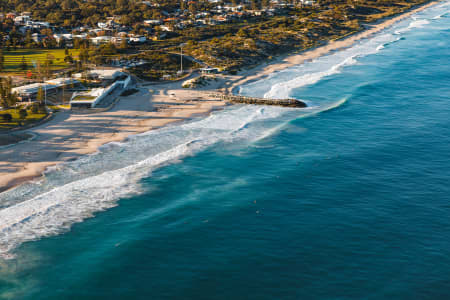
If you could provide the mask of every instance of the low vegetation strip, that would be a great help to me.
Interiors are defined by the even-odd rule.
[[[12,129],[21,126],[25,126],[39,121],[46,117],[47,113],[35,112],[31,109],[9,109],[5,110],[0,110],[0,131],[4,131]]]
[[[64,61],[65,56],[65,49],[16,49],[18,50],[3,51],[4,59],[3,68],[2,72],[14,72],[32,70],[36,69],[37,65],[39,64],[43,66],[48,61],[52,70],[56,70],[65,68],[70,65]],[[79,51],[75,49],[71,49],[69,53],[72,57],[77,58]],[[25,65],[22,63],[25,62]]]

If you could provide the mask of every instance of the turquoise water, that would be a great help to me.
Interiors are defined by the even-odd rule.
[[[231,107],[205,118],[132,137],[128,141],[106,145],[98,153],[50,170],[44,181],[26,185],[0,195],[0,299],[450,299],[450,171],[450,67],[450,3],[444,2],[350,48],[276,74],[264,80],[242,87],[242,94],[277,97],[292,96],[307,101],[311,107],[307,110],[246,106]]]

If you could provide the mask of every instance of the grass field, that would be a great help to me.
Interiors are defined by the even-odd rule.
[[[68,66],[64,61],[65,53],[64,49],[16,49],[18,50],[5,51],[3,52],[5,60],[4,65],[4,70],[1,72],[11,73],[22,74],[27,71],[21,70],[22,57],[24,57],[27,64],[27,70],[34,71],[36,65],[39,61],[42,67],[49,56],[53,62],[51,66],[51,70],[59,70],[67,67]],[[74,49],[70,49],[69,52],[74,59],[77,58],[79,51]]]
[[[20,119],[19,113],[19,109],[10,109],[6,110],[2,110],[0,111],[0,115],[8,113],[12,115],[12,121],[10,122],[5,122],[1,117],[0,120],[0,131],[5,130],[7,130],[18,126],[21,124],[26,125],[24,124],[29,124],[40,120],[46,116],[46,114],[34,114],[29,110],[27,110],[28,116],[24,119]]]

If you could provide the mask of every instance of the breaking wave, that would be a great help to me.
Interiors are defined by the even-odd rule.
[[[26,184],[0,194],[0,255],[9,258],[14,249],[25,242],[61,233],[69,229],[73,224],[91,217],[96,213],[116,206],[118,200],[141,192],[144,188],[140,183],[142,179],[159,167],[196,153],[218,143],[229,143],[237,141],[252,143],[268,137],[279,131],[292,120],[315,115],[338,108],[347,103],[348,97],[335,102],[301,110],[276,107],[238,106],[214,113],[205,118],[156,130],[130,137],[125,142],[105,144],[96,154],[84,156],[75,161],[65,163],[48,169],[44,178],[38,181]],[[400,39],[395,34],[383,33],[347,49],[339,51],[306,64],[283,71],[262,81],[249,84],[242,89],[244,93],[260,93],[266,97],[277,98],[287,98],[293,89],[318,82],[325,77],[341,72],[343,68],[357,63],[360,57],[379,52],[387,45]],[[427,25],[429,21],[417,18],[400,31]],[[289,121],[282,122],[277,119],[284,114],[289,114]],[[396,34],[402,34],[397,29]]]
[[[347,58],[343,61],[333,66],[329,69],[324,71],[308,74],[301,76],[287,82],[281,82],[273,85],[270,90],[266,93],[264,95],[265,98],[288,98],[290,93],[293,88],[297,88],[302,86],[309,85],[316,83],[323,78],[340,72],[340,69],[345,66],[351,65],[356,63],[355,55]]]
[[[173,162],[202,150],[218,142],[229,142],[237,140],[256,140],[261,136],[265,136],[269,128],[262,126],[249,126],[249,124],[277,117],[284,113],[296,110],[277,107],[268,107],[242,106],[215,113],[204,119],[152,131],[131,137],[124,143],[109,143],[99,149],[98,153],[85,156],[75,161],[62,164],[49,169],[42,180],[26,184],[0,194],[0,254],[5,258],[11,258],[11,251],[24,242],[58,234],[67,230],[74,224],[92,216],[96,213],[116,206],[118,200],[141,192],[140,179],[147,176],[155,169],[168,163]]]

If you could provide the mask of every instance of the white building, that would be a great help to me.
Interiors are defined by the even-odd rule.
[[[72,108],[94,108],[98,104],[104,99],[109,96],[112,97],[113,92],[117,90],[117,89],[126,90],[131,81],[131,77],[127,76],[125,80],[121,81],[117,81],[105,88],[95,88],[89,91],[81,92],[73,94],[70,103]]]
[[[148,25],[160,25],[162,22],[159,20],[144,20],[144,23]]]
[[[111,42],[112,42],[112,36],[97,36],[99,37],[94,37],[90,38],[91,41],[94,45],[107,44]]]
[[[95,70],[90,70],[87,75],[91,78],[97,78],[101,80],[114,80],[123,75],[125,74],[120,70],[122,69],[93,69]],[[82,77],[82,73],[73,74],[75,78],[80,78]]]
[[[144,36],[131,36],[129,39],[130,42],[137,43],[143,43],[147,41],[146,37]]]
[[[74,85],[79,84],[79,81],[71,78],[58,78],[56,79],[48,80],[43,83],[35,83],[17,87],[12,89],[12,93],[16,93],[21,101],[35,101],[38,93],[38,92],[41,87],[45,94],[52,94],[57,92],[60,88],[74,84]]]

